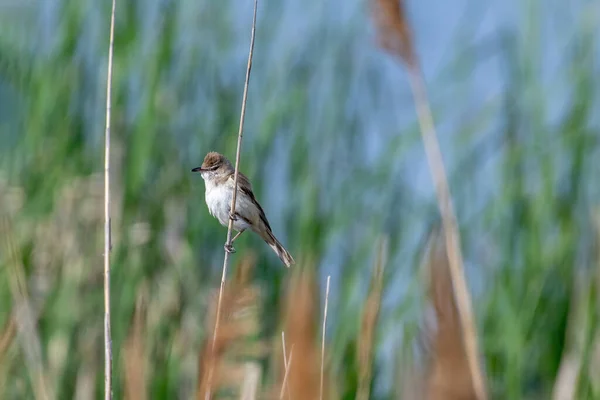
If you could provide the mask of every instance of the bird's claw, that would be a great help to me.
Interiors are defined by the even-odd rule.
[[[231,213],[230,212],[229,217],[232,221],[236,221],[238,220],[238,216],[235,214]]]
[[[231,254],[236,252],[235,248],[230,244],[225,244],[224,247],[225,251]]]

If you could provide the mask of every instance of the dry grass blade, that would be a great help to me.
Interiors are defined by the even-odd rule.
[[[285,335],[284,331],[281,332],[282,342],[282,350],[284,365],[285,370],[279,398],[282,399],[286,389],[288,393],[288,398],[291,398],[291,394],[290,394],[288,385],[287,384],[287,379],[289,372],[289,367],[291,362],[293,351],[293,343],[290,352],[289,361],[287,355],[285,339]]]
[[[370,387],[372,371],[374,337],[380,308],[383,288],[383,272],[387,257],[387,242],[385,239],[380,241],[379,249],[371,281],[369,293],[366,301],[361,323],[361,327],[358,345],[358,362],[359,374],[358,389],[356,398],[359,400],[368,400],[370,392]]]
[[[279,399],[283,399],[283,397],[286,390],[288,394],[288,399],[291,399],[291,394],[289,389],[288,380],[289,372],[293,357],[293,344],[289,354],[289,358],[286,358],[284,352],[284,363],[285,371],[282,384],[281,387]],[[284,345],[284,350],[285,348],[285,343]]]
[[[284,365],[287,369],[287,358],[286,349],[285,336],[285,332],[283,331],[281,332],[282,342],[282,350]]]
[[[232,280],[227,283],[223,290],[219,325],[220,329],[215,343],[213,338],[205,340],[202,349],[199,353],[197,399],[211,398],[219,387],[241,390],[240,384],[247,379],[247,370],[249,362],[240,363],[240,359],[249,358],[249,352],[237,345],[243,342],[245,338],[253,338],[258,336],[260,329],[258,316],[251,311],[256,308],[259,303],[259,289],[250,284],[251,272],[253,268],[255,259],[251,253],[240,262],[240,263]],[[213,300],[205,326],[209,329],[215,325],[217,302]],[[263,350],[260,343],[252,347],[252,351]]]
[[[9,219],[5,216],[0,216],[0,237],[5,239],[2,253],[8,257],[7,261],[9,284],[13,300],[13,313],[22,351],[25,356],[25,364],[31,380],[33,389],[36,399],[54,399],[53,391],[50,385],[50,381],[46,373],[42,357],[42,348],[36,325],[37,319],[28,293],[24,269],[20,253],[12,239],[12,231]]]
[[[564,352],[562,356],[553,390],[553,394],[552,398],[555,400],[562,400],[575,399],[580,377],[580,372],[582,368],[586,344],[586,334],[589,330],[589,297],[593,290],[591,286],[593,281],[588,277],[586,272],[580,272],[573,283],[573,288],[571,306],[569,311]]]
[[[596,330],[591,347],[592,354],[588,370],[588,376],[592,386],[592,391],[597,398],[600,393],[600,330]],[[595,246],[595,252],[594,256],[595,262],[595,277],[594,281],[595,289],[595,303],[593,303],[597,310],[600,309],[600,209],[596,209],[592,217],[594,222]]]
[[[321,359],[320,382],[320,394],[319,398],[322,400],[323,398],[324,373],[324,364],[325,346],[326,330],[326,326],[328,307],[328,301],[330,285],[330,277],[328,275],[326,285],[326,292],[324,309],[324,313],[322,333],[321,354]]]
[[[0,364],[1,364],[5,353],[8,349],[14,338],[16,333],[16,322],[15,317],[11,316],[6,323],[1,335],[0,336]]]
[[[431,400],[476,399],[478,398],[472,383],[472,377],[462,337],[464,333],[461,326],[455,301],[454,290],[450,277],[448,259],[446,253],[442,232],[435,232],[430,239],[429,256],[427,267],[429,278],[429,295],[435,311],[436,323],[436,329],[432,341],[429,371],[426,381],[426,390],[427,398]]]
[[[240,119],[237,144],[234,179],[234,187],[230,210],[231,215],[235,215],[235,209],[236,203],[240,161],[243,130],[247,100],[247,96],[252,63],[255,35],[258,0],[254,0],[254,6],[250,46],[247,65]],[[221,282],[218,301],[213,337],[212,351],[214,353],[216,349],[220,317],[219,318],[223,293],[230,253],[225,251]],[[230,217],[228,228],[226,244],[231,245],[233,225],[233,219]],[[208,373],[208,385],[205,398],[210,399],[210,389],[214,371],[211,369]]]
[[[148,398],[146,384],[146,369],[145,334],[144,330],[146,314],[147,292],[147,287],[143,283],[138,292],[132,326],[124,347],[125,369],[125,399],[132,399],[140,400]]]
[[[112,399],[112,344],[110,322],[110,251],[111,247],[110,216],[110,155],[111,121],[111,100],[113,59],[115,12],[116,0],[112,0],[112,4],[110,24],[109,44],[107,74],[106,95],[106,115],[104,157],[104,316],[104,336],[105,358],[105,400]]]
[[[382,47],[405,62],[409,73],[409,80],[413,95],[422,137],[429,167],[434,183],[439,208],[443,225],[454,295],[460,322],[462,326],[464,344],[475,393],[477,398],[481,400],[486,399],[487,395],[483,376],[479,372],[477,337],[471,304],[470,296],[464,275],[460,241],[458,229],[447,177],[422,76],[413,47],[410,27],[400,0],[372,0],[374,8],[373,18],[379,33],[379,41]]]
[[[294,400],[314,400],[319,398],[320,378],[320,372],[318,367],[320,360],[319,344],[317,342],[319,314],[318,288],[315,276],[314,269],[310,263],[302,262],[302,266],[293,271],[289,284],[285,292],[285,304],[282,311],[284,329],[286,333],[286,351],[289,355],[291,351],[290,343],[294,345],[294,363],[288,362],[288,366],[286,386],[288,391]],[[282,386],[278,386],[278,395]],[[278,385],[283,385],[283,382],[278,382]]]

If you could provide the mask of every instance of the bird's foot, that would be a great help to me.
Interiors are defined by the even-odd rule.
[[[238,216],[235,214],[231,213],[230,212],[229,217],[232,221],[236,221],[238,220]]]
[[[224,247],[225,251],[231,254],[236,252],[235,248],[230,244],[225,244]]]

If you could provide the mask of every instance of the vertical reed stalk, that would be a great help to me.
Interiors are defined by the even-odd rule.
[[[322,333],[321,356],[320,384],[320,400],[324,399],[323,398],[324,376],[324,358],[325,348],[326,326],[328,306],[328,302],[330,283],[330,276],[327,277],[326,290],[324,310],[323,326]]]
[[[234,189],[230,209],[230,217],[228,227],[226,244],[231,245],[233,225],[233,215],[235,215],[235,209],[236,203],[241,149],[245,116],[250,75],[251,71],[255,37],[256,23],[258,0],[254,0],[254,6],[250,45],[246,73],[241,110],[239,127],[236,154],[234,178]],[[230,253],[225,251],[220,287],[219,291],[213,339],[211,350],[214,353],[217,341],[220,317],[221,305],[229,260]],[[210,399],[213,374],[214,374],[213,365],[211,364],[208,374],[208,387],[205,396],[206,400]]]
[[[378,32],[380,46],[405,64],[408,73],[422,138],[430,171],[434,184],[445,237],[451,280],[454,290],[454,295],[462,328],[464,345],[474,389],[477,399],[482,400],[487,398],[484,380],[479,367],[477,338],[470,297],[464,275],[460,239],[448,181],[431,111],[424,84],[422,74],[414,48],[410,26],[403,7],[403,0],[372,0],[374,21]]]
[[[111,317],[110,310],[110,266],[111,234],[110,205],[110,168],[111,106],[112,75],[113,63],[114,31],[116,0],[113,0],[111,12],[109,47],[107,73],[106,104],[106,118],[104,156],[104,339],[105,361],[105,400],[110,400],[112,397],[112,351],[111,328],[110,321]]]

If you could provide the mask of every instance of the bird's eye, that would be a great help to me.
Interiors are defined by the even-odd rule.
[[[216,165],[211,167],[210,166],[209,170],[213,171],[217,169],[218,167],[218,165]]]

